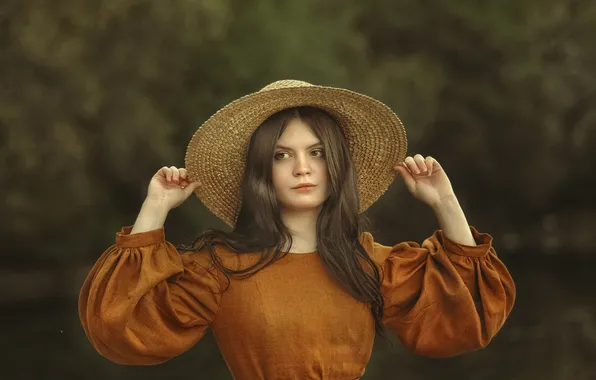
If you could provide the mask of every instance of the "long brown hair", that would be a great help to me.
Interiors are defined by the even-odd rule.
[[[247,155],[246,169],[241,186],[242,204],[234,229],[230,232],[211,229],[202,233],[191,246],[179,246],[180,251],[198,251],[206,248],[214,264],[225,274],[229,284],[229,275],[238,278],[248,278],[288,253],[282,247],[291,247],[292,237],[280,218],[280,210],[272,181],[272,168],[276,143],[290,121],[297,118],[309,125],[323,144],[327,165],[330,195],[324,203],[317,221],[317,251],[329,273],[356,299],[369,304],[375,323],[375,330],[382,338],[387,338],[382,322],[384,303],[380,288],[381,280],[379,270],[358,239],[370,224],[364,216],[359,214],[359,201],[356,172],[345,137],[335,119],[321,109],[310,107],[299,107],[280,111],[263,122],[251,137]],[[250,267],[236,270],[225,267],[216,255],[214,248],[217,243],[236,253],[263,252],[257,262]],[[363,263],[371,270],[364,270]]]

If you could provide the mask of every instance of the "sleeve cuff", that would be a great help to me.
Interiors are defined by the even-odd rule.
[[[444,235],[443,231],[439,231],[443,246],[447,252],[458,255],[473,257],[483,257],[487,255],[492,245],[493,237],[486,233],[480,233],[471,225],[470,229],[477,246],[473,246],[460,244],[451,240]]]
[[[128,248],[136,248],[165,242],[165,234],[163,226],[158,229],[153,230],[139,233],[132,234],[130,233],[133,227],[134,226],[126,226],[122,227],[121,231],[116,233],[116,243],[119,247]]]

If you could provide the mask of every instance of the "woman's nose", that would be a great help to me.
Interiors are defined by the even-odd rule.
[[[309,174],[311,173],[311,170],[310,165],[307,158],[302,155],[299,155],[296,161],[296,165],[294,169],[294,174],[297,176]]]

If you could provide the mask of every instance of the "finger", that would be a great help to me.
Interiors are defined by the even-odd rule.
[[[433,171],[436,172],[440,170],[442,170],[442,166],[438,160],[434,158],[433,159]]]
[[[160,171],[163,176],[168,183],[171,179],[172,172],[171,172],[170,168],[166,167],[162,167],[162,168]]]
[[[409,168],[405,163],[403,160],[402,162],[392,168],[399,174],[401,174],[401,170],[403,170],[409,173],[410,173],[410,169]]]
[[[427,156],[425,160],[428,170],[428,175],[431,175],[434,171],[434,163],[435,159],[430,156]]]
[[[185,168],[180,168],[179,170],[180,174],[180,178],[183,179],[187,179],[188,176],[187,171]]]
[[[414,156],[414,160],[418,168],[420,173],[425,174],[428,172],[428,168],[427,167],[423,156],[419,154],[417,154]]]
[[[171,166],[170,168],[172,171],[172,181],[177,183],[179,179],[180,176],[179,169],[174,166]]]
[[[411,171],[409,166],[407,165],[405,161],[403,162],[399,165],[409,173],[412,174],[412,171]]]
[[[188,186],[184,187],[184,190],[187,196],[190,196],[191,193],[195,191],[199,186],[200,188],[200,183],[197,181],[189,184]]]
[[[415,174],[419,174],[420,172],[416,163],[412,157],[410,156],[408,156],[404,161],[404,163],[410,171],[411,172]]]
[[[406,186],[410,192],[415,192],[416,182],[413,177],[409,170],[404,166],[398,166],[396,169],[404,181]]]

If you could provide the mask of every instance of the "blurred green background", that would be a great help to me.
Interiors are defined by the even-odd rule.
[[[596,301],[594,279],[596,259],[596,2],[588,0],[463,1],[415,0],[322,1],[210,0],[150,1],[146,0],[1,0],[0,7],[0,230],[2,261],[0,268],[0,342],[3,379],[231,379],[211,334],[190,351],[162,365],[146,368],[118,366],[98,355],[89,344],[78,321],[76,297],[88,269],[113,240],[121,226],[133,224],[145,195],[149,179],[162,166],[183,166],[186,145],[200,124],[222,106],[277,79],[296,79],[359,91],[382,100],[396,111],[408,129],[409,154],[431,155],[440,161],[450,177],[471,225],[494,236],[496,249],[513,274],[519,290],[516,306],[505,327],[486,349],[455,358],[434,360],[404,352],[391,353],[386,343],[378,341],[363,379],[596,379]],[[411,197],[399,179],[367,213],[376,222],[374,236],[385,245],[407,240],[423,241],[438,227],[432,212]],[[168,241],[188,244],[203,228],[223,226],[194,197],[170,213],[166,226]]]

